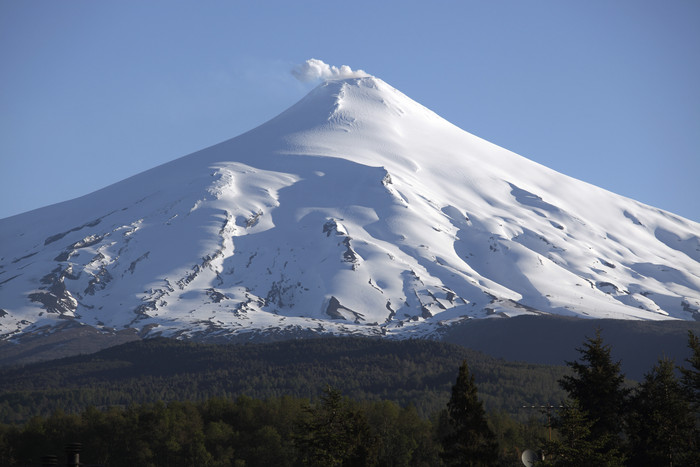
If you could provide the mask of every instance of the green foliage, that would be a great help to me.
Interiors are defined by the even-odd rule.
[[[683,376],[681,380],[676,377],[674,362],[663,358],[646,374],[642,383],[637,386],[631,396],[619,371],[619,363],[613,364],[610,359],[610,347],[603,345],[599,330],[595,338],[587,340],[580,352],[582,362],[569,363],[575,375],[563,377],[559,384],[568,391],[571,401],[552,421],[556,430],[554,439],[543,443],[546,459],[541,465],[554,466],[604,465],[656,466],[670,465],[700,465],[697,402],[700,362],[700,343],[693,333],[689,332],[689,344],[692,354],[686,361],[691,368],[680,368]]]
[[[670,360],[661,359],[639,386],[632,400],[633,410],[629,417],[629,434],[631,443],[631,461],[635,466],[690,465],[689,461],[692,450],[691,444],[694,422],[688,401],[679,382],[674,373],[674,365]]]
[[[363,408],[370,431],[372,450],[377,460],[377,465],[390,467],[404,465],[427,466],[439,465],[439,446],[435,441],[431,422],[419,416],[416,410],[413,406],[402,408],[389,401],[383,401],[376,403],[364,403]]]
[[[546,458],[542,465],[561,467],[597,466],[615,467],[624,465],[622,453],[616,447],[610,448],[607,438],[611,435],[592,436],[593,419],[582,409],[577,401],[573,401],[568,405],[563,407],[553,422],[553,427],[557,429],[560,435],[559,439],[543,442],[543,449]]]
[[[341,393],[336,389],[327,387],[319,402],[313,407],[309,409],[309,420],[304,423],[303,435],[299,440],[303,463],[312,466],[366,465],[370,447],[369,442],[369,428],[363,413],[355,408],[348,400],[343,400]]]
[[[700,339],[692,331],[688,331],[688,346],[692,354],[686,359],[686,363],[690,366],[687,368],[680,368],[682,376],[681,383],[690,407],[694,420],[694,428],[691,440],[691,457],[688,461],[689,465],[700,466]]]
[[[488,423],[495,435],[499,450],[500,465],[517,466],[522,466],[521,457],[522,453],[525,449],[538,448],[541,444],[541,440],[547,437],[548,427],[544,425],[542,418],[532,416],[524,421],[516,420],[507,413],[502,411],[487,413]]]
[[[685,360],[691,366],[688,368],[681,368],[683,386],[687,393],[693,409],[697,415],[700,411],[700,339],[692,331],[688,331],[688,346],[691,351],[691,356]]]
[[[660,360],[630,397],[618,368],[598,333],[580,349],[581,362],[569,363],[572,373],[559,379],[571,399],[552,419],[553,436],[550,440],[542,420],[513,417],[514,408],[558,399],[546,381],[555,381],[561,369],[504,363],[458,347],[423,341],[397,343],[364,339],[333,339],[246,346],[209,346],[165,340],[148,341],[111,349],[95,355],[0,371],[0,406],[10,424],[0,424],[0,466],[36,465],[41,455],[61,454],[66,443],[83,442],[82,462],[113,466],[289,466],[306,465],[367,466],[520,465],[520,455],[525,448],[543,449],[547,466],[698,465],[698,374],[700,370],[700,345],[696,336],[689,333],[690,357],[679,381],[671,361]],[[510,399],[494,388],[517,386],[525,386]],[[353,397],[344,397],[335,382],[346,385]],[[600,407],[615,411],[620,420],[612,420]],[[459,370],[448,401],[450,383],[460,360]],[[490,407],[481,401],[490,397],[499,402]],[[494,389],[482,397],[482,387]],[[247,387],[254,395],[242,395]]]
[[[263,399],[285,396],[316,398],[327,384],[356,400],[391,400],[402,406],[413,405],[420,416],[427,417],[441,409],[448,400],[455,369],[466,358],[480,386],[480,394],[487,410],[506,410],[514,416],[522,415],[515,410],[524,404],[541,404],[564,395],[555,382],[565,373],[562,367],[506,362],[455,345],[423,340],[396,341],[362,338],[324,338],[261,344],[208,345],[165,339],[156,339],[129,343],[93,354],[15,368],[0,368],[0,422],[10,423],[23,422],[36,415],[47,415],[60,408],[72,414],[89,407],[125,406],[150,402],[184,400],[202,401],[216,397],[228,398],[243,395]]]
[[[612,363],[610,346],[604,344],[598,328],[594,338],[588,338],[582,348],[577,349],[581,355],[581,362],[567,362],[575,374],[565,376],[560,380],[560,384],[590,423],[588,438],[597,448],[599,452],[605,452],[622,451],[622,437],[624,415],[627,409],[627,401],[630,390],[625,387],[625,377],[620,373],[621,363]]]
[[[0,466],[36,465],[42,455],[61,454],[66,443],[80,441],[83,445],[81,460],[85,463],[123,467],[136,465],[148,467],[201,465],[206,466],[289,466],[304,465],[343,466],[439,466],[439,446],[434,435],[432,424],[419,416],[413,407],[402,408],[390,401],[367,401],[360,403],[342,396],[338,390],[328,387],[321,398],[311,403],[305,399],[285,397],[263,400],[242,396],[235,400],[215,398],[202,402],[180,402],[144,404],[101,411],[91,407],[79,414],[71,415],[58,411],[48,417],[36,417],[21,426],[0,425]]]
[[[488,426],[483,406],[478,397],[474,377],[470,372],[466,361],[463,361],[459,368],[457,379],[452,388],[452,394],[447,406],[447,418],[448,426],[442,440],[444,451],[441,456],[446,465],[488,466],[495,465],[498,458],[498,448],[494,434]]]

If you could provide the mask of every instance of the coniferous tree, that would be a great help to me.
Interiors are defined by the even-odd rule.
[[[697,414],[700,410],[700,340],[690,329],[688,332],[688,346],[693,354],[685,360],[690,366],[690,368],[681,368],[682,378],[682,383],[688,394],[693,409]]]
[[[337,389],[327,387],[320,401],[314,408],[310,409],[310,420],[305,424],[303,437],[298,440],[304,465],[323,466],[365,465],[363,461],[367,456],[369,447],[366,442],[368,427],[362,413],[350,406],[349,402],[345,400]]]
[[[633,397],[630,405],[632,409],[629,417],[630,455],[631,464],[637,466],[657,466],[690,465],[691,446],[694,424],[688,401],[679,382],[674,373],[675,367],[671,360],[661,359],[645,377]]]
[[[559,437],[543,443],[544,461],[541,465],[556,467],[605,466],[610,467],[624,465],[622,457],[616,449],[608,450],[603,449],[607,440],[603,437],[595,438],[591,436],[592,421],[586,412],[581,409],[575,400],[561,409],[559,413],[552,421],[552,427],[557,429]]]
[[[456,382],[452,388],[452,394],[447,406],[447,420],[449,424],[449,431],[444,435],[442,442],[444,450],[442,457],[446,465],[475,466],[489,466],[496,465],[498,461],[498,448],[495,436],[487,423],[482,403],[478,397],[474,377],[469,371],[467,363],[463,361],[460,367]]]
[[[621,372],[621,362],[612,362],[611,353],[611,346],[603,344],[600,329],[596,329],[595,338],[588,338],[582,348],[577,348],[581,356],[579,361],[566,363],[573,370],[574,374],[570,376],[565,376],[558,381],[561,387],[586,415],[591,423],[589,436],[592,443],[599,445],[598,452],[611,454],[622,450],[622,441],[623,421],[630,390],[624,386],[625,377]]]
[[[694,430],[692,438],[692,452],[694,453],[688,461],[689,465],[700,466],[700,340],[690,329],[688,332],[688,346],[692,352],[690,357],[685,360],[691,366],[688,368],[681,367],[682,378],[681,381],[694,418]]]

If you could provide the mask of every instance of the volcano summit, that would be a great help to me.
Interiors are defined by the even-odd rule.
[[[700,224],[607,191],[556,172],[463,131],[372,75],[326,81],[278,117],[240,136],[150,170],[80,198],[0,220],[0,335],[5,339],[52,329],[67,322],[90,326],[106,333],[131,328],[146,336],[230,337],[243,332],[308,332],[398,336],[429,336],[461,320],[533,314],[645,320],[700,319]]]

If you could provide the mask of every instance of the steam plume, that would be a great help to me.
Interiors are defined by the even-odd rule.
[[[320,79],[328,80],[331,79],[341,79],[363,77],[370,76],[362,70],[353,70],[348,66],[344,65],[337,67],[329,65],[320,60],[312,58],[299,65],[295,66],[291,72],[296,78],[303,82],[308,82]]]

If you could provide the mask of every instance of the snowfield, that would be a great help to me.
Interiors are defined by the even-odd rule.
[[[226,336],[243,332],[311,331],[406,337],[431,335],[451,323],[467,319],[535,314],[647,320],[700,320],[700,224],[607,191],[556,172],[463,131],[373,76],[326,81],[290,109],[248,133],[150,170],[80,198],[0,220],[0,335],[5,339],[50,329],[69,320],[110,332],[131,327],[148,336]]]

